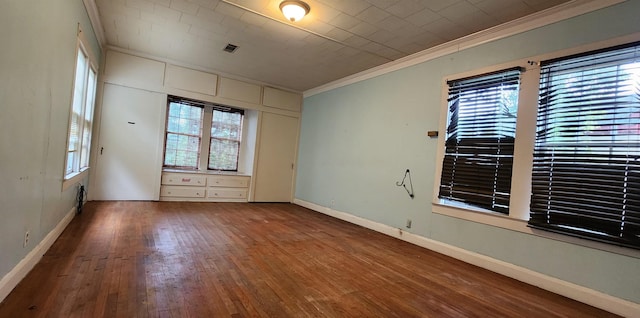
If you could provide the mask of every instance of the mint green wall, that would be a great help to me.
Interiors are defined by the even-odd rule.
[[[430,204],[433,190],[437,140],[424,136],[427,130],[438,130],[438,121],[443,102],[441,98],[444,77],[450,75],[629,34],[640,31],[637,14],[640,10],[640,0],[631,0],[621,4],[439,58],[374,78],[306,98],[303,108],[296,187],[296,198],[391,226],[404,229],[406,219],[413,219],[413,226],[409,231],[416,234],[485,255],[640,304],[640,259],[610,253],[432,213]],[[407,168],[411,170],[416,199],[411,200],[403,189],[395,186]]]
[[[0,278],[5,276],[48,234],[75,205],[76,187],[62,192],[65,152],[76,50],[76,33],[78,22],[87,35],[96,54],[100,52],[82,0],[52,0],[46,1],[24,0],[7,0],[0,3],[0,91]],[[30,230],[30,243],[23,249],[24,232]]]

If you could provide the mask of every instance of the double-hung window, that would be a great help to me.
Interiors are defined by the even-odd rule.
[[[515,68],[448,81],[446,131],[441,174],[437,190],[438,198],[435,212],[526,232],[522,220],[528,220],[527,225],[532,228],[633,248],[640,249],[640,41],[617,46],[539,61],[532,58],[520,61],[527,69]],[[492,212],[496,213],[465,213],[469,211]],[[519,116],[516,137],[516,112]]]
[[[197,169],[200,156],[200,150],[203,121],[204,106],[190,103],[181,99],[170,97],[169,102],[166,128],[164,166],[172,168],[191,169]]]
[[[243,112],[239,110],[230,108],[222,108],[214,105],[212,117],[208,165],[208,169],[212,170],[233,171],[237,171],[241,137]]]
[[[95,98],[97,78],[97,69],[92,58],[83,42],[79,39],[77,50],[71,109],[68,132],[64,179],[68,180],[78,175],[89,167],[89,160]]]
[[[537,228],[638,248],[640,244],[640,42],[628,45],[541,62],[540,93],[533,167],[530,226]]]
[[[445,148],[439,192],[439,199],[461,202],[467,205],[501,213],[508,213],[511,183],[520,74],[520,67],[457,80],[448,81],[448,115]]]
[[[173,96],[169,96],[165,137],[164,167],[169,168],[197,170],[237,171],[242,132],[243,110]]]

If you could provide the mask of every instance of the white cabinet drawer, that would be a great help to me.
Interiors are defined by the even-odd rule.
[[[196,198],[205,198],[205,187],[196,187],[174,186],[161,186],[160,196],[169,197],[173,197]]]
[[[163,185],[183,185],[200,186],[204,186],[206,182],[206,176],[193,174],[182,174],[164,173],[162,176],[162,181],[161,181]]]
[[[247,195],[247,189],[235,189],[215,188],[207,188],[207,198],[234,199],[246,199]]]
[[[235,176],[223,176],[217,175],[215,176],[208,176],[207,185],[209,187],[226,187],[243,188],[247,188],[249,184],[249,177]]]

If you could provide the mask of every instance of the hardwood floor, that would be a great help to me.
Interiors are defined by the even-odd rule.
[[[83,212],[76,217],[39,263],[0,305],[0,317],[614,317],[614,315],[384,235],[290,204],[188,203],[164,202],[89,202]]]

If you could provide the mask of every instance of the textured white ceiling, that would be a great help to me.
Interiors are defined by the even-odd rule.
[[[281,0],[95,0],[107,40],[107,45],[162,58],[179,61],[185,64],[239,76],[298,91],[304,91],[437,45],[569,1],[565,0],[305,0],[311,7],[311,12],[301,22],[289,23],[278,9]],[[235,53],[227,53],[222,50],[229,43],[239,46]]]

